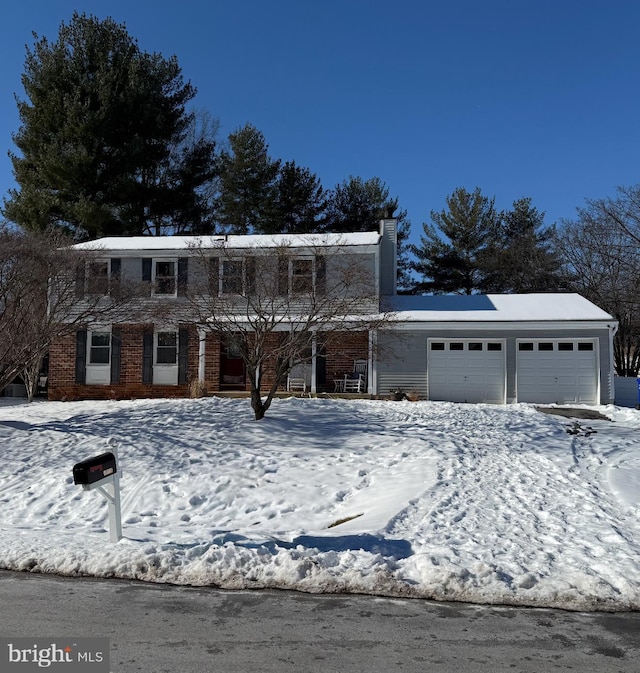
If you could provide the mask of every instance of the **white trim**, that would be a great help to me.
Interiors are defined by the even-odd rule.
[[[87,330],[86,351],[85,378],[85,383],[89,385],[111,385],[111,366],[112,344],[112,334],[111,327],[101,327],[93,326],[92,330]],[[104,363],[91,363],[92,338],[94,334],[109,334],[109,340],[108,347],[103,346],[98,348],[107,348],[108,352],[108,362]]]
[[[247,283],[246,268],[246,257],[218,257],[218,297],[237,297],[246,294]],[[224,267],[225,263],[240,263],[241,267],[240,274],[240,292],[225,292],[224,287],[225,277],[230,278],[238,278],[238,275],[228,276],[224,273]]]
[[[105,297],[109,295],[111,291],[111,284],[112,274],[110,257],[104,258],[85,260],[84,269],[84,297]],[[89,286],[92,276],[91,271],[91,266],[97,264],[106,264],[106,291],[102,292],[89,292]]]
[[[158,328],[154,330],[153,353],[153,384],[168,385],[178,385],[179,356],[179,333],[177,329],[171,328]],[[175,352],[175,363],[157,363],[158,347],[158,335],[166,333],[171,333],[175,334],[176,341]]]
[[[178,258],[162,257],[152,257],[151,282],[151,295],[159,297],[177,297],[178,283]],[[159,263],[173,263],[174,274],[173,275],[173,281],[174,289],[173,293],[162,293],[156,291],[156,265]],[[169,276],[164,276],[161,278],[169,278]]]
[[[574,330],[597,329],[610,330],[614,321],[531,321],[524,322],[516,321],[497,321],[493,322],[483,321],[438,322],[440,321],[418,322],[414,321],[404,322],[401,318],[393,322],[389,329],[410,330],[422,330],[432,332],[436,330],[461,331],[468,332],[472,330],[495,330],[499,331],[530,330],[544,331],[555,330]]]
[[[205,384],[206,364],[206,337],[207,333],[203,330],[198,330],[199,343],[198,358],[198,378],[201,383]]]

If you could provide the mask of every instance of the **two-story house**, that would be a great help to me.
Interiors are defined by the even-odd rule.
[[[345,376],[353,371],[355,361],[372,362],[371,326],[380,323],[380,295],[392,291],[394,266],[384,272],[382,235],[378,231],[351,234],[215,236],[199,237],[124,237],[106,238],[73,246],[86,259],[79,264],[76,279],[77,304],[101,294],[107,306],[114,293],[126,297],[108,323],[100,312],[75,334],[53,343],[49,363],[49,399],[187,396],[194,381],[208,393],[249,391],[249,378],[236,336],[263,329],[271,340],[274,357],[279,357],[284,335],[293,331],[313,333],[304,352],[283,351],[287,357],[304,361],[296,368],[308,393],[341,391]],[[261,384],[271,386],[276,366],[265,364]],[[363,367],[368,380],[372,371]],[[366,382],[360,392],[370,387]]]
[[[613,336],[618,325],[612,317],[579,295],[558,293],[515,295],[437,296],[397,296],[396,291],[396,222],[391,218],[381,222],[379,231],[339,235],[275,236],[154,237],[108,238],[74,246],[92,256],[80,266],[75,285],[79,303],[89,294],[108,294],[116,287],[133,295],[122,315],[107,324],[99,319],[54,344],[50,351],[49,394],[51,399],[187,396],[194,381],[210,393],[248,391],[246,367],[228,330],[222,330],[226,316],[238,330],[250,330],[258,318],[273,320],[274,353],[277,349],[277,333],[301,327],[318,333],[334,328],[336,339],[313,339],[300,374],[309,393],[337,393],[356,362],[364,363],[366,395],[386,397],[398,387],[423,399],[507,404],[512,402],[605,404],[613,401]],[[389,311],[393,319],[375,322],[375,318]],[[265,365],[263,385],[270,385],[269,368]],[[327,320],[329,310],[341,315],[334,322]]]

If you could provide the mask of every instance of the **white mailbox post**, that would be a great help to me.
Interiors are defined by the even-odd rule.
[[[119,474],[117,466],[117,443],[111,438],[108,442],[110,451],[99,455],[76,464],[73,468],[74,483],[81,486],[85,491],[97,490],[104,496],[108,503],[108,508],[110,535],[111,542],[117,542],[122,539],[121,509],[120,496]]]

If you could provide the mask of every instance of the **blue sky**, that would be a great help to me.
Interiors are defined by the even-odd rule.
[[[177,56],[184,74],[199,90],[193,104],[221,121],[221,138],[248,121],[264,132],[272,156],[307,166],[330,188],[350,175],[381,178],[408,211],[416,239],[431,211],[444,209],[446,196],[459,186],[495,197],[497,208],[508,208],[517,197],[530,196],[548,223],[571,217],[587,198],[614,196],[616,187],[639,184],[640,130],[640,4],[634,0],[399,0],[390,3],[377,0],[191,0],[168,3],[145,0],[75,0],[33,0],[5,5],[0,32],[0,193],[14,185],[8,151],[14,148],[10,135],[19,128],[14,94],[23,95],[20,78],[24,68],[25,46],[33,44],[32,31],[55,40],[60,22],[69,20],[74,9],[102,18],[109,16],[126,25],[143,50]]]

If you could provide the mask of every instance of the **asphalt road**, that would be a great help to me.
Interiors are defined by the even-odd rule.
[[[210,673],[254,672],[259,673],[434,672],[471,673],[575,671],[581,673],[640,672],[640,613],[577,613],[552,610],[478,606],[362,596],[317,596],[287,592],[234,592],[133,583],[128,581],[67,578],[0,571],[0,635],[10,637],[59,636],[108,636],[111,640],[111,670],[115,673]]]

